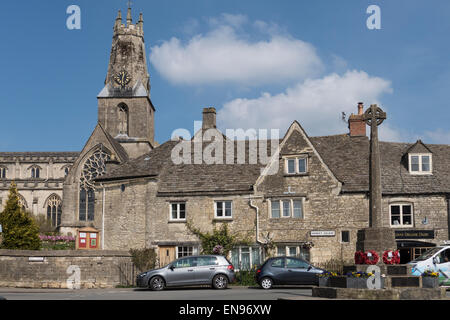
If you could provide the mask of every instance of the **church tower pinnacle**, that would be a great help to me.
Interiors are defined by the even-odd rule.
[[[152,149],[154,145],[154,115],[155,109],[150,98],[150,78],[147,65],[143,25],[143,16],[140,12],[138,23],[132,24],[132,11],[129,4],[126,19],[126,26],[122,20],[122,15],[120,9],[114,24],[112,44],[109,62],[104,87],[98,96],[98,121],[109,134],[122,144],[132,158],[140,155]]]

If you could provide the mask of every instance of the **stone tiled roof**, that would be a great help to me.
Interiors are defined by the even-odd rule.
[[[49,151],[51,152],[44,152],[38,151],[36,152],[0,152],[0,157],[45,157],[49,157],[70,158],[75,158],[79,156],[80,152],[56,152]]]
[[[380,149],[382,184],[382,193],[387,194],[416,194],[439,193],[450,193],[450,145],[439,145],[427,144],[423,146],[422,142],[413,144],[409,143],[380,142]],[[342,191],[347,192],[369,191],[369,157],[370,143],[368,137],[352,137],[341,135],[311,138],[314,145],[332,171],[343,184]],[[433,156],[433,175],[415,175],[409,173],[407,153],[415,150],[419,144],[421,152],[431,152]]]
[[[172,149],[178,142],[168,141],[145,155],[133,160],[129,160],[97,180],[107,180],[124,179],[132,177],[158,177],[158,194],[163,195],[179,194],[232,193],[250,193],[264,166],[259,163],[252,164],[222,164],[184,164],[176,165],[171,160]],[[406,153],[414,144],[408,143],[400,143],[380,142],[382,182],[383,194],[414,194],[437,193],[450,193],[450,145],[424,145],[433,153],[433,175],[411,175],[408,170]],[[309,137],[312,143],[334,175],[342,184],[342,192],[367,192],[369,188],[369,139],[365,137],[351,137],[346,134],[332,136],[316,137]]]

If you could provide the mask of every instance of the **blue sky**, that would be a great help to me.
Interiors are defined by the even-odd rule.
[[[350,0],[346,1],[252,0],[239,1],[197,0],[173,0],[161,1],[135,0],[132,5],[134,22],[143,11],[146,47],[151,81],[151,99],[156,108],[155,131],[157,142],[167,141],[175,129],[184,128],[193,131],[193,122],[201,119],[202,107],[216,106],[220,128],[280,128],[282,136],[292,120],[298,120],[310,136],[338,134],[347,132],[346,124],[340,120],[341,112],[356,112],[357,102],[362,101],[366,107],[376,102],[387,112],[388,118],[379,130],[383,140],[410,142],[420,138],[426,143],[450,143],[450,118],[448,93],[450,85],[450,1],[436,1],[431,5],[423,1],[378,1]],[[97,95],[103,87],[112,41],[112,29],[118,10],[126,11],[127,2],[123,0],[2,1],[0,14],[2,47],[0,53],[0,96],[2,116],[0,151],[80,151],[97,123]],[[368,30],[366,8],[373,3],[381,8],[381,30]],[[81,8],[81,30],[67,30],[67,6],[75,4]],[[180,63],[173,65],[181,55]]]

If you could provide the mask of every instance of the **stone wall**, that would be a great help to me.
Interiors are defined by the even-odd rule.
[[[80,288],[111,288],[121,284],[124,285],[134,280],[135,273],[132,265],[130,253],[123,251],[77,251],[73,250],[43,251],[11,250],[0,250],[0,287],[48,288],[68,288],[67,280],[74,277],[73,271],[68,270],[69,266],[78,266],[80,273]]]

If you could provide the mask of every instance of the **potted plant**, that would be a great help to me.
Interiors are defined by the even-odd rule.
[[[326,271],[326,272],[319,274],[318,273],[319,281],[319,287],[328,287],[329,285],[329,279],[332,277],[336,277],[337,275],[337,273],[331,272]]]
[[[437,272],[430,270],[425,270],[422,274],[422,287],[425,288],[435,288],[439,286],[439,272]]]

